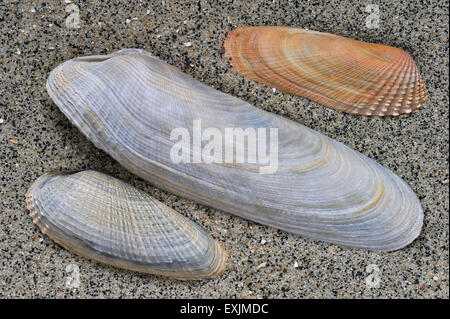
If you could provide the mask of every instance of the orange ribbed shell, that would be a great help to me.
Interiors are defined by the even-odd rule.
[[[241,27],[229,33],[224,45],[225,56],[231,59],[232,66],[245,77],[277,89],[307,98],[332,108],[353,114],[382,116],[387,115],[395,116],[409,113],[421,107],[426,102],[426,89],[415,63],[408,53],[395,47],[358,41],[330,34],[295,28],[281,27]]]

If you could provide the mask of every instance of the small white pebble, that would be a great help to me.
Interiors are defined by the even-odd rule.
[[[180,32],[179,31],[179,29],[176,29],[176,33]]]
[[[39,242],[43,242],[43,238],[39,238]]]
[[[54,50],[56,48],[52,46],[48,48],[50,49],[48,50]]]
[[[15,163],[15,167],[19,167],[19,164],[17,163]]]
[[[159,39],[159,38],[163,35],[159,34],[155,37]]]
[[[21,54],[21,52],[19,48],[16,53],[19,55]]]
[[[259,264],[256,269],[259,270],[261,268],[265,267],[267,264],[267,262],[262,262],[264,263]]]
[[[276,88],[272,88],[273,93],[277,92],[276,91]]]
[[[434,276],[433,279],[434,281],[438,281],[440,279],[436,276]]]
[[[295,262],[293,266],[294,268],[298,268],[298,266],[299,266],[297,262]]]
[[[449,184],[449,179],[445,179],[447,180],[443,180],[442,183],[445,184]]]
[[[3,124],[5,120],[2,118],[0,118],[0,124]]]
[[[265,239],[262,239],[260,243],[263,245],[267,242],[266,241]]]
[[[33,24],[33,28],[36,28],[38,26],[35,24]]]
[[[150,10],[147,10],[146,13],[147,15],[150,14]]]
[[[30,10],[31,13],[35,13],[36,12],[35,8],[32,7]]]
[[[137,21],[138,19],[138,17],[136,17],[132,18],[133,21]]]
[[[188,47],[192,46],[192,42],[186,42],[185,41],[184,46]]]
[[[129,24],[130,23],[130,19],[126,19],[126,24]]]
[[[47,25],[49,26],[47,27],[52,27],[54,25],[51,23]]]
[[[190,66],[193,67],[194,67],[194,64],[191,63]]]

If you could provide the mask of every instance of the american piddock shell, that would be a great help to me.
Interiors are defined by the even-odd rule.
[[[419,201],[408,185],[389,170],[344,145],[298,123],[258,109],[239,99],[206,86],[143,50],[127,49],[109,55],[84,57],[67,61],[52,71],[47,82],[47,90],[54,101],[70,120],[98,147],[104,150],[132,172],[161,188],[218,209],[267,225],[308,237],[343,245],[378,250],[394,250],[410,244],[420,233],[423,215]],[[226,134],[229,128],[247,130],[249,140],[252,129],[258,132],[258,160],[255,164],[249,160],[254,152],[245,140]],[[211,144],[211,133],[221,147],[209,152],[205,140]],[[231,145],[233,161],[227,161],[219,150],[228,149]],[[187,154],[183,161],[173,157],[174,148],[177,154]],[[248,157],[238,152],[248,147]],[[194,142],[203,137],[203,142],[200,148]],[[260,151],[266,146],[271,152]],[[260,157],[259,151],[270,159]]]
[[[295,28],[281,27],[241,27],[229,33],[224,45],[226,57],[230,57],[233,67],[245,77],[285,92],[305,97],[329,107],[353,114],[382,116],[387,115],[395,116],[409,113],[421,107],[426,102],[426,89],[415,63],[409,54],[395,47],[358,41],[330,34]]]
[[[125,269],[182,279],[196,279],[213,278],[223,273],[225,269],[225,254],[220,245],[195,223],[143,192],[117,179],[95,171],[83,171],[74,173],[45,174],[35,181],[28,191],[26,197],[27,206],[34,223],[53,240],[67,249],[81,256]]]

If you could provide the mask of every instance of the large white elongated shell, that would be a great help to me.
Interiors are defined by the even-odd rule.
[[[81,256],[125,269],[183,279],[197,279],[212,278],[222,274],[225,269],[225,254],[220,245],[195,223],[144,193],[119,180],[95,171],[84,171],[76,173],[45,174],[35,181],[27,193],[26,198],[27,206],[34,223],[53,240],[67,249]]]
[[[378,116],[407,114],[421,107],[426,102],[426,89],[415,63],[408,53],[398,48],[384,45],[358,41],[330,34],[296,28],[282,27],[241,27],[229,33],[224,45],[226,57],[230,58],[234,68],[243,75],[253,80],[290,93],[305,97],[332,108],[353,114]]]
[[[267,225],[312,238],[349,246],[378,250],[393,250],[403,247],[413,241],[420,233],[423,215],[419,201],[408,185],[389,170],[338,142],[295,122],[258,109],[241,100],[208,87],[144,51],[135,49],[127,49],[105,56],[82,57],[67,61],[52,71],[47,82],[47,90],[54,101],[70,120],[98,147],[104,150],[129,170],[159,187],[174,193],[224,211]],[[272,174],[260,174],[261,163],[192,163],[173,163],[169,153],[176,142],[169,138],[174,128],[185,128],[193,134],[193,120],[201,120],[202,129],[216,128],[223,132],[227,128],[278,128],[278,170]],[[224,144],[233,143],[233,139],[223,139]],[[241,142],[236,141],[237,148],[244,148]],[[193,149],[192,159],[198,150]]]

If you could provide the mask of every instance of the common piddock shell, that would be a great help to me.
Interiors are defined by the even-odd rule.
[[[33,221],[43,233],[70,251],[87,258],[125,269],[181,279],[196,279],[213,278],[223,273],[225,269],[225,253],[219,244],[212,239],[203,229],[193,222],[145,193],[117,179],[95,171],[82,171],[74,173],[45,174],[36,180],[27,192],[26,203]]]
[[[410,55],[401,49],[380,44],[362,42],[330,34],[296,28],[282,27],[241,27],[229,33],[224,45],[226,57],[230,58],[233,67],[245,77],[279,90],[307,98],[332,108],[353,114],[382,116],[387,115],[395,116],[409,113],[421,107],[426,102],[426,89],[415,63]]]
[[[374,161],[342,144],[298,123],[258,109],[239,99],[205,85],[142,50],[127,49],[109,55],[76,58],[63,63],[51,72],[47,82],[47,90],[56,104],[72,122],[98,147],[104,150],[130,171],[161,188],[206,205],[267,225],[312,238],[348,246],[378,250],[394,250],[408,245],[419,235],[422,225],[423,214],[418,198],[404,181]],[[252,134],[258,133],[258,162],[249,161],[255,152],[246,142]],[[221,149],[232,149],[232,161],[227,161]],[[209,153],[212,139],[207,135],[212,135],[220,147]],[[237,138],[238,129],[249,134],[246,138]],[[226,135],[231,128],[236,135]],[[247,155],[239,153],[247,148]],[[195,145],[200,138],[201,146]],[[262,151],[267,146],[268,151]]]

